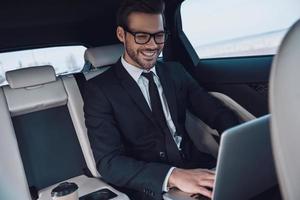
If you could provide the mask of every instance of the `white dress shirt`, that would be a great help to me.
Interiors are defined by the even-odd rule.
[[[145,98],[150,109],[151,109],[151,102],[149,92],[149,82],[147,78],[141,75],[143,72],[148,73],[149,71],[144,70],[132,65],[125,61],[125,60],[122,55],[121,62],[122,64],[126,70],[130,75],[136,82],[141,90]],[[167,125],[179,150],[181,150],[180,145],[182,138],[181,136],[176,135],[176,128],[172,120],[167,102],[163,92],[163,89],[160,82],[156,72],[155,66],[149,70],[154,73],[153,79],[158,89],[159,94],[163,109],[163,112],[166,119]],[[167,174],[163,184],[163,186],[162,190],[166,192],[168,191],[167,185],[169,177],[171,173],[174,169],[176,167],[172,167]]]

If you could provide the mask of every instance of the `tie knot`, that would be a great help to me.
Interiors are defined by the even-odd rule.
[[[153,72],[151,71],[147,73],[145,72],[142,73],[142,76],[146,77],[149,81],[153,80]]]

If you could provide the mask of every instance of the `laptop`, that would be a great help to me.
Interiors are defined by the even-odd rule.
[[[216,170],[216,176],[212,200],[244,200],[252,198],[269,189],[277,184],[277,180],[271,146],[271,142],[269,126],[270,115],[268,115],[242,124],[227,130],[222,134]],[[164,200],[184,200],[209,199],[199,195],[192,195],[175,189],[170,191],[164,195]]]

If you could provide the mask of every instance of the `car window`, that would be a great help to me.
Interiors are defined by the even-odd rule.
[[[56,75],[60,75],[74,73],[81,71],[84,65],[84,52],[87,48],[83,46],[65,46],[63,47],[57,47],[43,48],[28,50],[19,51],[3,53],[0,53],[0,86],[8,84],[5,78],[5,72],[7,71],[14,70],[19,68],[23,68],[35,66],[46,65],[51,65],[55,68]]]
[[[299,13],[300,4],[300,0],[228,0],[224,1],[208,0],[187,0],[182,3],[181,12],[183,29],[200,58],[234,57],[241,56],[268,55],[274,55],[287,31],[296,20],[300,18],[300,11]]]

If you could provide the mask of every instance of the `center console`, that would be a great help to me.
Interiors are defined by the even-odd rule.
[[[64,181],[76,183],[78,186],[78,192],[79,200],[129,200],[129,199],[126,194],[120,192],[116,190],[112,187],[98,178],[90,178],[84,175],[80,175],[82,176],[75,177]],[[60,184],[61,183],[57,183],[38,192],[39,196],[38,200],[51,200],[51,192],[56,186]]]

